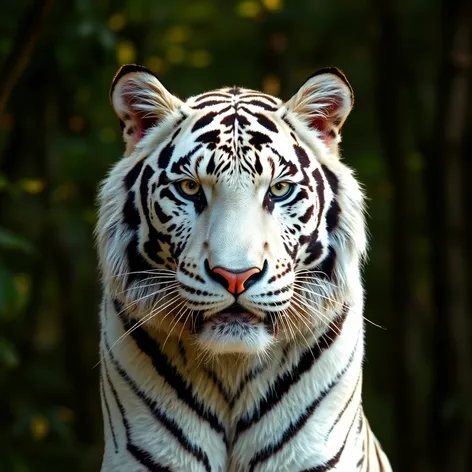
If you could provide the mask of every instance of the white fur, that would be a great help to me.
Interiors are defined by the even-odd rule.
[[[123,180],[140,161],[158,171],[154,164],[174,131],[179,114],[187,115],[174,146],[174,154],[183,156],[191,152],[200,133],[192,133],[193,124],[205,113],[194,108],[200,97],[191,97],[184,105],[147,74],[125,75],[114,88],[113,103],[119,117],[125,112],[124,94],[133,93],[140,112],[158,115],[161,121],[129,149],[128,157],[115,165],[101,187],[99,220],[96,231],[104,294],[101,315],[102,398],[105,434],[105,448],[102,472],[152,470],[143,464],[147,460],[173,471],[247,472],[300,471],[328,463],[339,454],[335,465],[325,470],[350,471],[391,470],[363,414],[361,403],[363,349],[363,292],[360,269],[366,250],[363,194],[351,170],[340,160],[338,149],[310,127],[311,116],[318,115],[336,122],[339,129],[353,105],[350,89],[337,75],[324,74],[311,78],[287,104],[278,103],[274,112],[255,109],[268,115],[279,131],[271,135],[275,150],[291,162],[296,162],[293,144],[287,138],[295,128],[298,146],[310,157],[309,169],[300,169],[293,179],[301,179],[303,171],[311,175],[324,164],[337,178],[339,188],[336,196],[324,176],[323,183],[312,181],[313,196],[318,185],[323,189],[324,209],[312,195],[315,216],[320,212],[320,222],[314,217],[301,229],[311,234],[316,226],[324,255],[329,245],[337,252],[332,281],[320,278],[301,263],[269,283],[268,276],[276,274],[274,265],[295,264],[286,251],[282,234],[293,218],[279,205],[270,214],[261,205],[270,182],[270,148],[264,148],[247,159],[258,159],[263,169],[256,188],[235,171],[233,179],[201,179],[209,207],[189,224],[189,218],[175,211],[173,203],[156,191],[147,198],[158,199],[162,211],[174,216],[166,226],[152,213],[152,224],[164,233],[170,224],[189,231],[189,238],[173,268],[145,274],[143,280],[130,282],[126,251],[133,234],[123,220],[123,209],[129,196],[123,189]],[[236,270],[262,266],[266,259],[272,272],[240,296],[237,302],[261,318],[239,333],[214,330],[213,314],[233,304],[235,297],[206,275],[202,260],[207,259],[211,267],[229,267]],[[316,355],[320,356],[258,421],[263,402],[273,395],[277,378],[281,389],[296,374],[296,366]],[[138,235],[138,247],[145,262],[154,268],[153,255],[142,250],[153,228],[148,228],[143,203],[135,200],[141,223]],[[278,444],[289,425],[303,424],[303,411],[316,405],[300,431],[264,461],[257,459],[264,450]],[[277,338],[264,327],[264,313],[258,301],[277,302],[280,332]],[[204,311],[204,325],[200,333],[188,334],[186,324],[177,324],[192,315],[191,308]],[[324,220],[335,197],[341,209],[338,226],[329,235]],[[206,281],[202,286],[179,265],[184,262]],[[185,446],[181,434],[208,460],[208,466]],[[334,97],[341,106],[329,117],[325,99]],[[206,168],[215,155],[207,150],[199,156],[201,168]],[[145,325],[126,332],[122,317]],[[309,254],[307,247],[300,247],[297,257],[303,262]],[[129,444],[146,452],[140,463]],[[149,355],[137,346],[143,341],[156,356]],[[211,110],[223,110],[228,104],[221,99]],[[162,244],[159,256],[165,257],[172,249]],[[371,452],[357,468],[363,448]],[[297,293],[296,286],[306,288],[304,301]],[[346,316],[338,331],[335,322],[344,312]],[[251,130],[267,132],[254,120]],[[152,277],[160,277],[161,285],[154,289]],[[195,288],[191,296],[182,285]],[[246,418],[255,416],[253,423],[245,425]],[[174,283],[174,289],[166,291],[166,284]],[[138,182],[131,189],[139,194]],[[383,464],[381,470],[376,448]]]

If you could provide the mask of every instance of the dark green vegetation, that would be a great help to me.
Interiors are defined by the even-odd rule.
[[[367,356],[365,366],[364,404],[374,429],[399,472],[472,471],[471,342],[470,312],[471,222],[471,187],[472,125],[472,2],[457,0],[439,1],[283,1],[137,0],[55,2],[48,0],[3,2],[0,17],[0,405],[0,470],[9,472],[38,471],[97,471],[101,452],[101,419],[99,407],[97,357],[99,288],[92,234],[95,218],[94,200],[97,184],[123,150],[118,124],[108,102],[108,87],[119,63],[140,62],[156,72],[171,91],[183,97],[225,84],[259,88],[287,99],[311,72],[322,66],[337,65],[345,71],[356,93],[356,106],[344,129],[343,156],[356,169],[369,197],[370,258],[365,274],[367,293],[365,316],[383,328],[367,323]]]

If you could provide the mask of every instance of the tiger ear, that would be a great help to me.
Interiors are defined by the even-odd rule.
[[[154,74],[144,67],[137,65],[124,65],[118,71],[113,80],[110,92],[110,99],[114,110],[120,121],[126,148],[125,155],[130,155],[134,150],[136,145],[142,138],[150,127],[154,126],[180,107],[183,102],[166,90]]]
[[[295,95],[286,103],[287,108],[295,114],[311,128],[319,131],[324,142],[329,145],[340,143],[340,130],[351,110],[354,102],[354,97],[352,88],[342,72],[336,68],[325,68],[319,70],[306,80]]]

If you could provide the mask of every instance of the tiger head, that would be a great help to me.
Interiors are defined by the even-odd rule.
[[[114,79],[111,91],[111,103],[121,123],[126,148],[124,157],[117,162],[101,186],[99,219],[96,231],[102,275],[107,293],[118,300],[129,315],[164,333],[190,339],[211,352],[262,352],[279,342],[303,338],[332,321],[351,297],[363,298],[358,267],[365,252],[366,240],[363,215],[363,194],[351,171],[339,158],[340,130],[352,107],[353,93],[344,75],[335,68],[323,69],[311,76],[288,102],[260,92],[236,87],[221,88],[183,101],[167,91],[151,72],[141,66],[129,65],[121,68]]]

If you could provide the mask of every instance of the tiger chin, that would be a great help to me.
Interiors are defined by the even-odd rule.
[[[96,237],[103,291],[100,319],[101,395],[105,441],[102,471],[205,471],[209,472],[338,471],[392,471],[387,458],[371,430],[362,408],[362,364],[364,352],[363,293],[360,268],[366,253],[364,196],[353,172],[340,157],[341,129],[353,106],[354,94],[344,74],[336,68],[324,68],[313,74],[287,102],[259,91],[235,86],[224,87],[182,100],[169,92],[152,72],[139,65],[124,65],[112,80],[110,99],[123,133],[124,152],[101,184],[98,201],[99,210]]]

